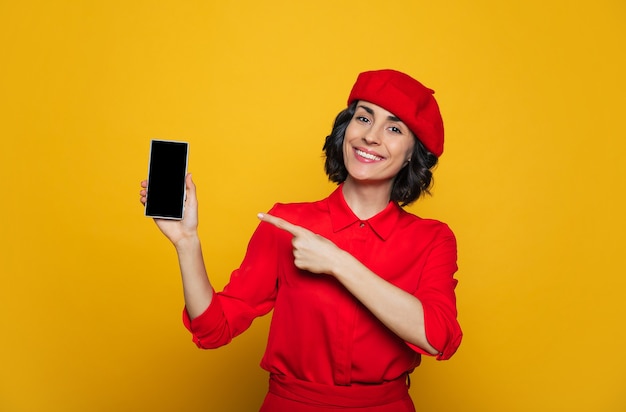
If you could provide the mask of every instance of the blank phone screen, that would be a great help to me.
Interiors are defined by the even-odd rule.
[[[152,140],[151,145],[148,179],[147,197],[145,216],[172,219],[182,219],[185,196],[185,178],[187,170],[188,148],[188,143],[172,141]]]

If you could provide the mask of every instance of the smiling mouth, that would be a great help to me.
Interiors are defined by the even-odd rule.
[[[382,160],[385,158],[368,153],[365,152],[358,149],[355,149],[356,154],[359,156],[369,160],[378,161]]]

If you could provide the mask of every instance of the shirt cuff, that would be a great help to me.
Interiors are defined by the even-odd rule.
[[[214,336],[220,328],[223,318],[223,309],[217,294],[213,291],[213,297],[209,305],[204,312],[194,319],[191,319],[185,306],[182,313],[182,318],[184,326],[191,332],[193,341],[199,348],[208,349],[223,345],[222,341],[223,337],[221,333],[217,333],[221,337],[217,338]]]
[[[451,358],[457,350],[460,345],[462,338],[462,332],[456,320],[451,325],[444,319],[437,319],[437,316],[425,307],[424,310],[424,316],[426,337],[428,341],[439,353],[434,355],[415,345],[407,342],[412,349],[421,354],[429,356],[435,356],[437,360],[446,360]]]

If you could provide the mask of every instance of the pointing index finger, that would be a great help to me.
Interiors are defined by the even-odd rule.
[[[265,213],[259,213],[258,218],[263,221],[271,224],[278,228],[286,231],[294,236],[301,234],[303,229],[299,226],[293,224],[281,218]]]

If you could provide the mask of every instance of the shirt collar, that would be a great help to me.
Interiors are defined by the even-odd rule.
[[[329,209],[332,226],[334,232],[340,231],[357,222],[364,222],[370,225],[373,230],[382,240],[386,240],[390,235],[393,230],[402,210],[395,202],[390,201],[386,208],[378,214],[367,220],[360,220],[353,212],[348,205],[343,195],[342,186],[344,185],[340,185],[328,198]]]

